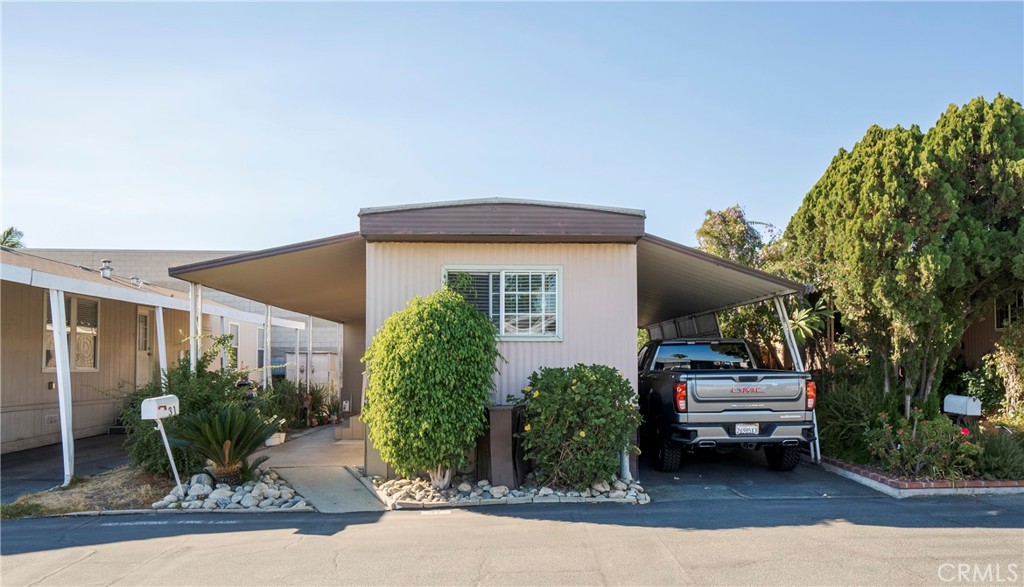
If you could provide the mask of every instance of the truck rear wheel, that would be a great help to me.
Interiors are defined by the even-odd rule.
[[[768,465],[771,469],[781,471],[791,471],[795,469],[800,462],[802,456],[799,447],[793,446],[777,446],[769,445],[764,447],[764,451]]]
[[[665,443],[661,441],[656,457],[657,467],[660,471],[667,472],[676,472],[681,468],[682,460],[682,447],[670,447]]]

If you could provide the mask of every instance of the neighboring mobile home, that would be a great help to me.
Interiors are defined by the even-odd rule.
[[[107,249],[95,250],[56,248],[28,248],[21,251],[31,254],[75,265],[98,267],[103,259],[110,260],[118,275],[125,277],[135,277],[154,285],[188,294],[188,283],[168,276],[170,267],[216,259],[241,253],[240,251]],[[224,332],[239,332],[238,357],[241,364],[251,368],[260,368],[267,364],[272,366],[276,375],[295,380],[296,376],[305,374],[295,372],[296,364],[286,365],[289,353],[299,352],[304,357],[311,338],[313,356],[320,360],[339,356],[342,334],[339,324],[314,318],[312,333],[304,332],[297,340],[293,328],[273,326],[271,336],[271,353],[266,354],[260,341],[264,338],[255,325],[244,323],[225,324]],[[207,289],[203,295],[205,300],[219,303],[250,313],[265,314],[264,305],[242,297]],[[329,365],[329,371],[316,370],[317,383],[325,383],[337,388],[337,375],[340,371],[340,363]],[[273,307],[272,317],[301,322],[308,320],[305,315]],[[320,377],[321,373],[329,373],[334,379]]]
[[[645,233],[645,213],[640,210],[494,198],[361,210],[359,232],[173,268],[171,276],[263,302],[343,323],[346,333],[365,332],[365,337],[346,336],[343,354],[345,387],[351,391],[362,384],[360,359],[378,327],[413,296],[429,294],[443,286],[452,273],[467,274],[473,284],[471,300],[499,326],[502,361],[492,398],[499,407],[524,387],[531,372],[541,367],[596,363],[614,366],[636,387],[637,327],[650,328],[653,334],[666,337],[716,333],[714,311],[798,292],[803,286]],[[371,446],[366,449],[366,472],[371,475],[390,474]],[[272,284],[259,278],[266,273],[279,276]],[[495,445],[491,439],[491,466],[496,466]],[[501,450],[511,457],[507,439]],[[349,395],[355,405],[363,397]]]
[[[72,444],[73,438],[104,434],[113,425],[126,395],[157,377],[160,369],[177,360],[189,349],[190,302],[187,294],[117,276],[111,266],[96,269],[74,266],[3,247],[0,251],[0,435],[0,452],[5,453],[60,442]],[[263,316],[242,311],[207,301],[202,307],[201,333],[219,335],[222,316],[247,329],[263,328]],[[66,338],[55,337],[54,325],[63,322]],[[301,323],[287,323],[292,327],[304,327]]]

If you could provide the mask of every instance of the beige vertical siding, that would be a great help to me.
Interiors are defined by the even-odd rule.
[[[44,308],[48,300],[45,290],[4,281],[0,286],[0,431],[0,453],[60,442],[57,389],[48,389],[48,383],[56,381],[56,373],[42,370],[43,348]],[[99,371],[71,371],[73,425],[76,438],[104,433],[114,420],[125,396],[135,388],[136,352],[135,344],[137,305],[100,299]],[[187,326],[187,313],[167,311],[166,328],[172,362],[182,347],[175,332]]]
[[[612,244],[488,244],[466,243],[367,243],[367,345],[386,318],[416,295],[426,295],[441,287],[442,265],[487,265],[505,269],[517,266],[560,266],[562,271],[562,340],[538,342],[505,341],[500,344],[500,351],[507,360],[496,379],[495,403],[503,404],[507,395],[520,393],[532,372],[542,366],[570,366],[576,363],[598,363],[616,367],[636,388],[636,249],[634,245]]]

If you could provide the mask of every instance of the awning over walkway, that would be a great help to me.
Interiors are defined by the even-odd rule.
[[[171,268],[169,274],[174,277],[277,307],[341,323],[364,319],[366,282],[365,241],[358,232],[341,235]]]
[[[172,268],[171,276],[278,307],[342,323],[365,318],[366,262],[364,238],[357,232]],[[798,283],[743,266],[671,241],[647,234],[637,241],[638,293],[638,326],[646,326],[684,316],[711,312],[797,292],[803,288]]]

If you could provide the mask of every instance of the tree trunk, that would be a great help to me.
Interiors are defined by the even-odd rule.
[[[431,479],[431,484],[434,489],[440,490],[447,489],[450,485],[453,469],[439,465],[437,469],[429,472]]]

